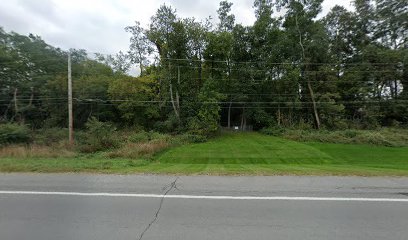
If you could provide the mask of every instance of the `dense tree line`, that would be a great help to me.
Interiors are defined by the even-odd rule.
[[[112,56],[97,55],[97,58],[89,58],[84,50],[72,50],[75,106],[75,122],[77,127],[82,127],[91,115],[103,121],[111,121],[130,126],[138,125],[146,128],[172,132],[183,131],[199,134],[209,134],[221,127],[237,126],[243,129],[258,129],[271,126],[329,128],[367,128],[408,124],[408,5],[406,1],[396,0],[354,0],[355,12],[336,5],[325,17],[318,18],[323,0],[255,0],[253,7],[257,21],[251,26],[244,26],[235,22],[235,17],[231,11],[232,3],[225,1],[220,2],[217,25],[210,20],[200,21],[193,18],[180,18],[171,6],[161,5],[145,30],[138,22],[124,29],[131,34],[129,51]],[[34,127],[55,126],[66,126],[66,52],[48,45],[37,36],[25,36],[0,30],[0,115],[1,121],[15,121],[27,123]],[[125,74],[133,64],[139,66],[140,76],[136,78]]]

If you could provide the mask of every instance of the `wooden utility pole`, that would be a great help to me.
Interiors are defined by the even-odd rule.
[[[19,113],[18,103],[17,100],[18,88],[15,88],[13,98],[14,104],[14,108],[15,114],[13,118],[15,118],[21,125],[21,115]]]
[[[18,114],[19,108],[18,110],[18,105],[17,98],[18,90],[16,87],[14,91],[13,97],[15,112],[15,116],[19,115]]]
[[[178,73],[177,80],[178,88],[176,90],[176,95],[177,107],[179,114],[180,117],[180,98],[179,94],[180,84],[180,66],[178,66]]]
[[[69,51],[68,56],[68,109],[69,135],[69,142],[72,146],[74,144],[73,129],[73,112],[72,93],[72,86],[71,67],[71,55]]]

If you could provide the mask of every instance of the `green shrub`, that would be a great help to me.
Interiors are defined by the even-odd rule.
[[[68,140],[68,129],[60,128],[44,128],[46,129],[41,129],[36,131],[33,137],[33,142],[37,144],[44,145],[50,145],[61,142],[61,141]]]
[[[147,142],[141,143],[127,143],[125,144],[119,148],[109,152],[105,153],[104,155],[110,158],[130,158],[135,159],[142,158],[146,159],[150,158],[159,152],[160,152],[166,149],[171,145],[165,141],[161,140],[156,140],[154,141]]]
[[[150,141],[155,140],[166,140],[170,138],[171,138],[171,136],[167,134],[163,134],[158,132],[150,131],[152,132],[149,132]]]
[[[312,130],[314,129],[313,124],[314,123],[311,123],[303,119],[299,119],[301,120],[297,123],[296,122],[295,128],[301,130]]]
[[[348,125],[347,121],[343,119],[334,119],[332,122],[332,128],[335,129],[347,129]]]
[[[262,129],[261,132],[264,134],[274,136],[280,136],[284,135],[286,131],[285,128],[283,128],[279,126],[272,126],[274,127],[270,127]]]
[[[154,123],[153,128],[155,130],[161,132],[171,133],[175,133],[180,131],[180,126],[178,118],[173,114],[171,114],[166,121],[158,121]]]
[[[205,142],[209,139],[206,136],[194,134],[183,134],[178,136],[172,140],[175,143],[183,144],[190,143],[200,143]]]
[[[27,143],[31,141],[31,138],[30,131],[26,125],[21,125],[12,123],[9,123],[5,124],[0,124],[0,145],[10,144],[15,143]]]
[[[356,138],[356,141],[360,142],[365,143],[376,145],[389,146],[391,147],[397,145],[395,144],[384,137],[381,133],[377,132],[364,132],[364,133],[358,136],[358,138]]]
[[[355,130],[345,130],[344,132],[343,130],[343,135],[348,138],[355,138],[358,134],[359,133]]]
[[[390,128],[382,128],[384,129],[372,130],[356,130],[352,129],[339,131],[317,130],[309,130],[287,129],[282,136],[284,138],[296,141],[307,142],[322,142],[331,143],[354,144],[368,144],[386,146],[408,146],[408,131],[400,128],[396,129]]]
[[[152,131],[148,132],[144,131],[140,131],[140,132],[133,134],[128,137],[128,141],[133,143],[137,143],[146,142],[157,140],[166,140],[171,138],[171,136],[167,134],[164,134]]]
[[[93,117],[87,121],[85,125],[87,129],[86,134],[84,140],[84,144],[79,149],[83,152],[95,152],[108,149],[115,148],[119,146],[119,141],[116,135],[116,128],[111,124],[106,122],[102,122]]]
[[[149,133],[145,131],[140,131],[140,132],[133,134],[128,137],[128,141],[133,143],[148,142],[149,140]]]

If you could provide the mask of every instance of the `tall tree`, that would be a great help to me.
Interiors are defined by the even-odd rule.
[[[129,26],[125,28],[126,31],[132,34],[130,41],[130,47],[128,54],[132,63],[139,65],[141,77],[144,73],[144,69],[149,63],[148,56],[153,52],[153,48],[147,37],[146,32],[140,25],[140,22],[136,21],[134,26]]]
[[[277,2],[278,8],[284,7],[287,10],[285,18],[284,26],[292,40],[293,41],[297,42],[296,49],[299,53],[295,56],[294,60],[298,62],[302,67],[302,76],[306,84],[306,88],[309,94],[316,128],[320,129],[321,124],[315,93],[312,84],[311,76],[308,72],[315,70],[313,67],[313,62],[316,52],[312,51],[307,51],[312,49],[311,46],[316,46],[314,41],[313,36],[319,28],[314,20],[321,10],[321,4],[324,0],[306,0],[301,2],[294,0],[281,0]]]
[[[226,0],[222,1],[221,1],[219,5],[219,9],[217,10],[219,21],[220,21],[218,27],[219,31],[224,32],[231,32],[233,29],[235,22],[235,17],[232,13],[231,15],[231,8],[233,4],[234,3],[229,2]]]

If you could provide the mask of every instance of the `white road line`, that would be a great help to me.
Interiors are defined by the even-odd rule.
[[[112,197],[123,197],[146,198],[160,198],[185,199],[195,199],[230,200],[275,200],[298,201],[344,201],[367,202],[408,202],[408,198],[358,198],[336,197],[300,197],[278,196],[263,196],[265,197],[257,196],[222,196],[190,195],[166,195],[166,196],[159,194],[144,194],[122,193],[97,193],[75,192],[52,192],[30,191],[0,191],[0,195],[48,195],[71,196],[89,196]]]

